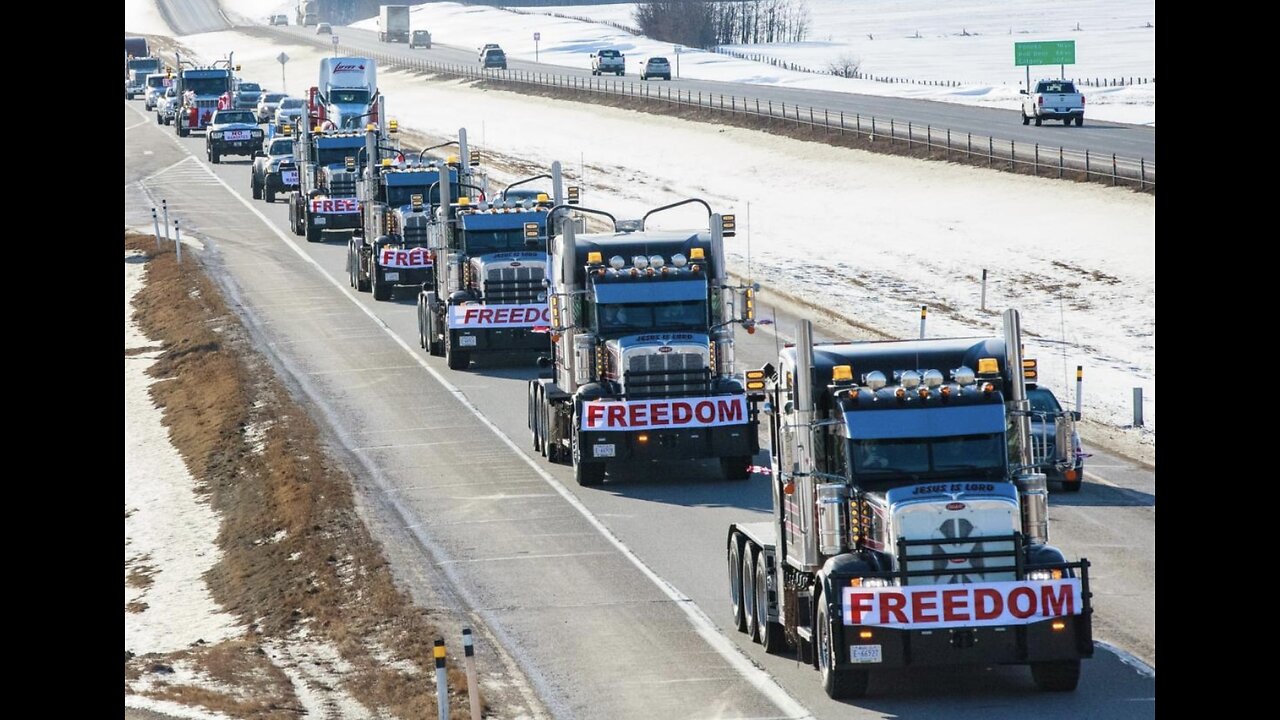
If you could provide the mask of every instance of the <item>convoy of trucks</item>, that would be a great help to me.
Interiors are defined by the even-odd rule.
[[[399,42],[408,43],[410,39],[410,8],[406,5],[380,5],[377,23],[380,42]]]

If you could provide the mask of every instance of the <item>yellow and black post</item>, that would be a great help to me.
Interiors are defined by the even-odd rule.
[[[449,714],[448,683],[446,665],[446,652],[443,639],[434,640],[433,654],[435,663],[437,692],[438,716],[439,720],[448,720]]]
[[[478,720],[483,716],[480,702],[472,632],[471,628],[464,628],[462,632],[464,649],[466,675],[467,679],[471,718]]]

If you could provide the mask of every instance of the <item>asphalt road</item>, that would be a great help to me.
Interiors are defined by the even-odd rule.
[[[151,206],[164,197],[187,237],[203,244],[205,260],[231,293],[248,323],[360,468],[360,491],[378,494],[418,543],[409,553],[441,571],[515,658],[557,718],[854,717],[944,716],[949,718],[1038,717],[1154,717],[1155,682],[1104,647],[1086,664],[1078,692],[1050,697],[1036,691],[1025,667],[977,668],[882,673],[873,679],[870,698],[846,704],[825,698],[816,673],[789,656],[768,656],[730,628],[722,542],[729,523],[767,519],[770,501],[767,478],[723,482],[712,467],[637,467],[593,489],[577,488],[567,467],[549,465],[531,451],[525,416],[526,381],[535,371],[524,366],[480,367],[456,373],[418,348],[413,298],[379,303],[347,287],[344,236],[310,245],[287,230],[287,205],[250,201],[248,158],[211,166],[203,160],[203,135],[179,139],[134,100],[125,107],[125,226],[149,228]],[[1082,493],[1051,495],[1052,539],[1072,557],[1087,555],[1093,563],[1097,637],[1154,661],[1154,474],[1096,455]],[[740,335],[739,362],[760,365],[775,351],[775,335]],[[777,325],[785,331],[795,322],[779,311]]]
[[[215,0],[155,0],[157,6],[165,20],[177,35],[184,35],[228,29],[231,25]]]
[[[965,133],[994,137],[997,143],[1013,142],[1027,146],[1038,144],[1050,148],[1060,147],[1100,157],[1118,156],[1135,160],[1145,158],[1148,163],[1155,163],[1155,128],[1097,121],[1087,117],[1084,127],[1066,127],[1056,122],[1039,127],[1022,125],[1019,111],[979,107],[943,102],[703,80],[673,79],[669,87],[687,91],[738,96],[815,108],[844,113],[851,119],[856,114],[885,119],[892,118],[904,125],[909,121],[920,127],[932,126],[936,134],[948,128],[960,138]],[[335,25],[332,30],[340,37],[342,54],[357,55],[363,52],[378,52],[402,57],[479,67],[477,49],[448,44],[448,40],[433,32],[432,49],[410,49],[404,44],[379,42],[376,32]],[[589,61],[584,49],[582,67],[572,67],[508,58],[508,69],[590,78]],[[297,38],[328,43],[328,36],[316,36],[314,27],[268,28],[272,32],[286,33]],[[633,71],[619,80],[641,85],[637,68],[629,62]],[[650,84],[667,87],[667,81],[651,80]],[[535,18],[519,16],[519,22],[534,22]]]

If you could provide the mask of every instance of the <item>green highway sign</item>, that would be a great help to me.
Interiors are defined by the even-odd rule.
[[[1021,42],[1015,43],[1015,66],[1050,65],[1063,65],[1075,63],[1075,40],[1065,41],[1029,42]]]

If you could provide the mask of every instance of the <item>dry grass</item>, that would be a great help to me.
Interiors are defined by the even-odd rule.
[[[386,561],[353,508],[350,478],[344,468],[329,459],[318,431],[303,408],[296,404],[251,343],[218,291],[190,259],[178,267],[171,251],[154,251],[154,237],[126,234],[126,247],[147,253],[146,285],[135,299],[135,319],[148,336],[162,343],[164,351],[148,373],[168,381],[152,385],[153,402],[164,410],[164,423],[193,476],[204,483],[211,504],[223,521],[218,540],[223,558],[205,576],[215,600],[249,627],[252,636],[186,654],[218,682],[247,691],[254,702],[208,688],[167,688],[165,697],[256,718],[297,717],[297,700],[283,675],[264,657],[255,635],[283,643],[305,631],[309,642],[328,642],[351,668],[342,678],[342,689],[371,710],[407,719],[436,715],[433,684],[421,680],[434,674],[431,643],[438,630],[395,584]],[[451,700],[453,717],[467,717],[465,674],[451,673],[457,692]],[[245,437],[245,427],[270,421],[260,454]],[[154,656],[125,660],[143,666],[158,660]],[[387,665],[416,667],[415,676]]]

